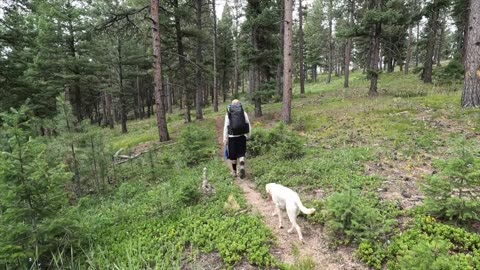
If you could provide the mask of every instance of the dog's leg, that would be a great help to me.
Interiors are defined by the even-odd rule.
[[[287,207],[287,214],[292,225],[292,226],[288,231],[288,233],[291,233],[295,227],[299,237],[299,240],[303,242],[303,238],[300,226],[298,225],[296,221],[297,213],[295,209],[288,209]]]
[[[282,222],[281,209],[277,206],[275,206],[275,211],[278,216],[279,224],[279,228],[282,229],[283,227]]]

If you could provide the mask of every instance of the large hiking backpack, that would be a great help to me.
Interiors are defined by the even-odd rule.
[[[243,108],[241,104],[231,104],[228,108],[228,113],[229,121],[230,123],[228,127],[228,131],[229,135],[241,135],[249,133],[249,126],[247,122],[246,121]]]

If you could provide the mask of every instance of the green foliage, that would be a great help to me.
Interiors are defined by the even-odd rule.
[[[444,161],[440,160],[435,163],[436,167],[440,170],[439,174],[428,177],[423,189],[426,195],[425,206],[428,212],[437,217],[455,221],[463,224],[476,221],[480,221],[480,201],[478,197],[478,187],[480,184],[480,160],[476,157],[463,146],[457,156]]]
[[[464,78],[464,67],[460,60],[456,58],[450,60],[446,66],[439,67],[434,70],[433,77],[436,83],[440,85],[445,85],[449,86],[450,85],[462,83]]]
[[[248,153],[254,157],[261,155],[269,154],[278,158],[290,160],[302,157],[305,153],[302,141],[295,133],[288,130],[285,125],[279,123],[275,128],[268,130],[267,129],[257,128],[253,130],[251,138],[248,142]]]
[[[213,156],[215,152],[214,144],[212,144],[212,138],[216,138],[211,131],[207,131],[195,126],[191,125],[188,126],[182,131],[180,141],[181,147],[182,157],[189,166],[197,165],[207,160]]]
[[[2,114],[3,126],[5,134],[8,139],[6,145],[1,148],[0,159],[0,190],[4,191],[0,199],[0,266],[7,268],[29,268],[32,262],[39,263],[45,263],[49,261],[52,252],[70,245],[75,231],[74,220],[62,217],[63,208],[67,205],[67,195],[64,190],[64,184],[73,176],[66,171],[63,164],[51,164],[46,157],[47,146],[31,136],[31,132],[28,128],[29,122],[29,113],[27,107],[23,107],[18,111],[12,109],[10,114]]]
[[[413,228],[406,231],[401,235],[394,238],[391,243],[385,251],[389,261],[387,265],[388,269],[458,269],[477,269],[480,265],[479,253],[480,247],[480,236],[477,234],[470,233],[460,228],[456,228],[449,225],[439,223],[433,218],[428,216],[426,217],[417,217]]]
[[[355,252],[355,255],[368,266],[375,269],[382,269],[383,263],[386,257],[385,252],[380,245],[374,242],[366,240],[367,241],[362,241]]]
[[[334,239],[343,239],[346,243],[355,242],[359,242],[363,240],[376,241],[387,238],[387,234],[391,233],[396,223],[394,212],[383,209],[381,203],[368,198],[367,194],[362,194],[356,190],[351,190],[344,192],[334,193],[327,199],[326,206],[327,211],[325,224]]]
[[[200,186],[201,174],[199,168],[184,168],[180,171],[172,171],[164,182],[152,185],[137,181],[124,183],[112,197],[103,199],[88,197],[82,199],[78,206],[71,209],[69,215],[83,217],[82,226],[88,230],[84,233],[92,245],[84,248],[86,253],[82,255],[77,253],[77,260],[84,267],[93,267],[131,269],[151,268],[166,269],[181,269],[181,265],[192,248],[206,254],[218,251],[224,264],[229,267],[244,260],[263,269],[277,264],[276,260],[270,253],[272,234],[259,217],[247,214],[225,214],[224,203],[228,201],[230,196],[236,196],[240,207],[245,208],[245,202],[238,187],[230,185],[227,169],[222,161],[212,161],[206,164],[209,180],[216,188],[217,194],[204,203],[192,205],[189,201],[184,201],[184,188],[190,184],[194,190]]]

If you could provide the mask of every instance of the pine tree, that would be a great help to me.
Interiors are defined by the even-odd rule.
[[[32,266],[32,258],[34,263],[43,263],[48,262],[51,253],[65,243],[65,236],[71,233],[72,221],[61,218],[60,210],[67,205],[67,197],[63,187],[66,181],[71,178],[71,174],[66,172],[63,164],[51,164],[46,157],[46,145],[32,137],[30,113],[26,107],[22,107],[19,111],[12,109],[10,114],[2,114],[2,118],[5,135],[8,139],[7,144],[0,153],[0,189],[5,191],[0,198],[0,207],[1,211],[0,220],[0,260],[6,269],[26,269]]]

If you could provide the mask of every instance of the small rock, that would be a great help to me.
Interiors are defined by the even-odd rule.
[[[406,191],[405,190],[401,192],[401,195],[405,198],[411,198],[411,194],[410,194]]]

